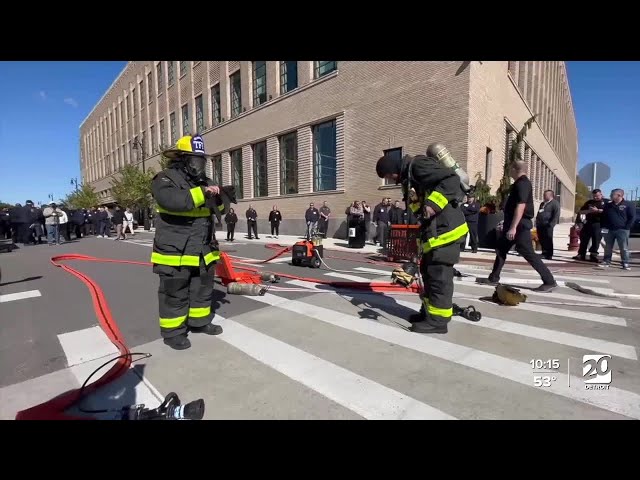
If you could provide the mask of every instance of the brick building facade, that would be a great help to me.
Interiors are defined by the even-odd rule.
[[[533,113],[541,113],[539,121],[528,133],[523,154],[528,163],[537,203],[546,188],[559,192],[564,219],[569,219],[573,212],[577,159],[577,131],[564,62],[520,62],[246,61],[130,62],[81,125],[80,140],[82,178],[96,189],[104,203],[110,202],[111,179],[123,165],[131,163],[158,170],[159,151],[184,134],[202,132],[208,154],[216,154],[208,172],[217,183],[237,185],[243,197],[236,207],[243,231],[244,212],[251,203],[259,214],[259,229],[266,232],[268,212],[276,204],[283,214],[282,234],[304,232],[304,212],[311,200],[318,206],[326,200],[333,211],[329,234],[344,228],[344,210],[355,198],[375,205],[386,195],[395,200],[401,196],[398,186],[386,185],[375,175],[375,163],[385,150],[403,154],[423,154],[429,142],[443,142],[473,179],[479,172],[495,190],[500,181],[506,153],[518,130]]]

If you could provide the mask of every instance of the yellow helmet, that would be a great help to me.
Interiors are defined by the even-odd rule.
[[[178,139],[174,148],[166,150],[162,153],[166,158],[173,159],[184,154],[189,154],[207,157],[210,156],[205,153],[204,142],[200,135],[187,135]]]

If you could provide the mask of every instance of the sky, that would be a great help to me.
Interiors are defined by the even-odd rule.
[[[71,179],[81,180],[79,166],[79,128],[81,123],[125,66],[124,62],[0,62],[0,201],[11,203],[24,203],[28,198],[36,203],[48,201],[49,193],[57,201],[72,191]],[[602,186],[605,193],[616,187],[640,190],[640,62],[567,62],[568,72],[579,137],[579,169],[590,162],[599,161],[609,164],[612,177]]]

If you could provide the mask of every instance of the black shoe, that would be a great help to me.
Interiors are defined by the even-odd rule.
[[[212,324],[208,324],[203,327],[192,327],[191,326],[190,331],[194,333],[203,333],[209,335],[217,335],[222,334],[223,330],[221,326]]]
[[[489,278],[476,278],[476,283],[480,284],[489,285],[495,286],[498,285],[499,281],[495,281]]]
[[[593,263],[600,263],[600,260],[595,256],[590,256],[589,261]]]
[[[440,326],[434,325],[426,321],[421,321],[423,322],[414,323],[410,328],[411,331],[417,333],[430,334],[428,333],[444,334],[448,333],[447,325],[442,325]]]
[[[409,323],[413,324],[417,323],[422,322],[426,319],[425,318],[421,313],[415,313],[411,315],[410,315],[407,320]]]
[[[543,284],[537,288],[533,289],[533,291],[540,292],[550,292],[554,289],[558,287],[557,283],[554,282],[553,284]]]
[[[259,239],[259,237],[257,236],[254,238]]]
[[[168,346],[176,350],[183,350],[187,349],[191,347],[191,343],[189,339],[188,339],[186,335],[180,335],[173,337],[164,339],[164,343]]]
[[[586,256],[577,255],[573,257],[572,258],[572,259],[582,261],[586,261]]]

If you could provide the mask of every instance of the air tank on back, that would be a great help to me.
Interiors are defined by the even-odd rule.
[[[428,146],[426,154],[429,157],[435,158],[447,167],[452,168],[460,178],[461,188],[466,195],[473,191],[473,187],[470,186],[470,180],[468,175],[464,169],[458,164],[451,154],[447,147],[446,148],[443,144],[435,143]]]

